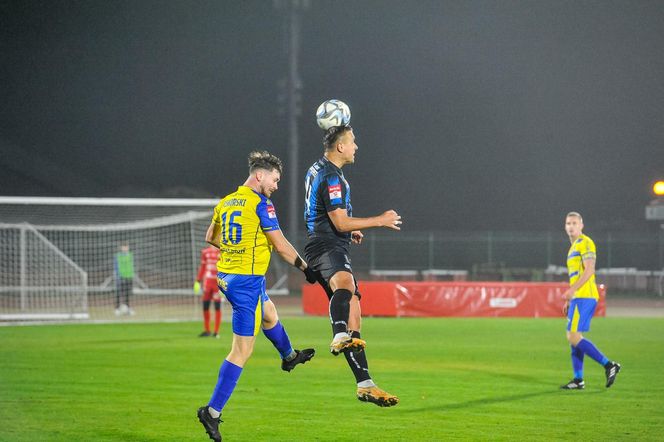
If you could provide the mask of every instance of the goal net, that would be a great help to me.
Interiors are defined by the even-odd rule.
[[[200,252],[206,245],[204,239],[216,200],[204,199],[108,199],[86,198],[30,198],[0,197],[0,321],[43,320],[93,320],[97,321],[134,320],[150,321],[173,320],[194,320],[201,317],[200,295],[193,292],[193,284],[200,262]],[[287,276],[287,270],[277,263],[267,276],[271,294],[283,294]]]

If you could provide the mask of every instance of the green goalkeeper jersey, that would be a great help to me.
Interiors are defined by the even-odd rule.
[[[116,273],[119,278],[126,279],[131,279],[134,277],[134,273],[133,256],[132,252],[120,252],[115,255],[115,267]]]

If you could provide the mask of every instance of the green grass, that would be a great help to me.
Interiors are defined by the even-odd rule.
[[[331,335],[326,318],[284,318],[284,323],[296,347],[313,346],[320,352],[312,361],[288,374],[280,370],[277,353],[262,336],[224,413],[223,436],[228,441],[405,440],[661,440],[664,429],[664,319],[595,318],[590,337],[606,354],[624,365],[614,387],[605,390],[603,369],[586,358],[586,391],[560,391],[557,387],[571,377],[568,347],[564,338],[564,319],[365,319],[363,337],[367,339],[371,373],[380,386],[402,398],[398,407],[384,409],[355,400],[355,383],[343,357],[334,357],[325,351]],[[195,415],[196,408],[208,400],[216,381],[218,368],[230,345],[228,324],[223,325],[222,340],[196,338],[200,323],[127,324],[0,327],[0,441],[58,440],[63,441],[167,441],[208,440]]]

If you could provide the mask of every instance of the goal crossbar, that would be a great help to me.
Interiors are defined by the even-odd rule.
[[[133,206],[142,207],[146,206],[159,207],[212,207],[218,203],[219,199],[183,198],[106,198],[84,197],[22,197],[0,196],[0,204],[15,205],[46,205],[89,206]]]

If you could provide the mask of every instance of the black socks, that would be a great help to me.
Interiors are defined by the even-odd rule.
[[[359,352],[353,351],[354,352],[348,351],[344,352],[344,355],[348,363],[348,364],[354,375],[357,383],[371,379],[371,377],[368,371],[368,364],[365,351],[364,350]],[[360,332],[353,331],[350,337],[360,339]]]
[[[347,332],[347,326],[350,310],[350,301],[353,294],[348,290],[342,289],[335,290],[329,305],[329,312],[332,325],[333,335],[341,333]]]

